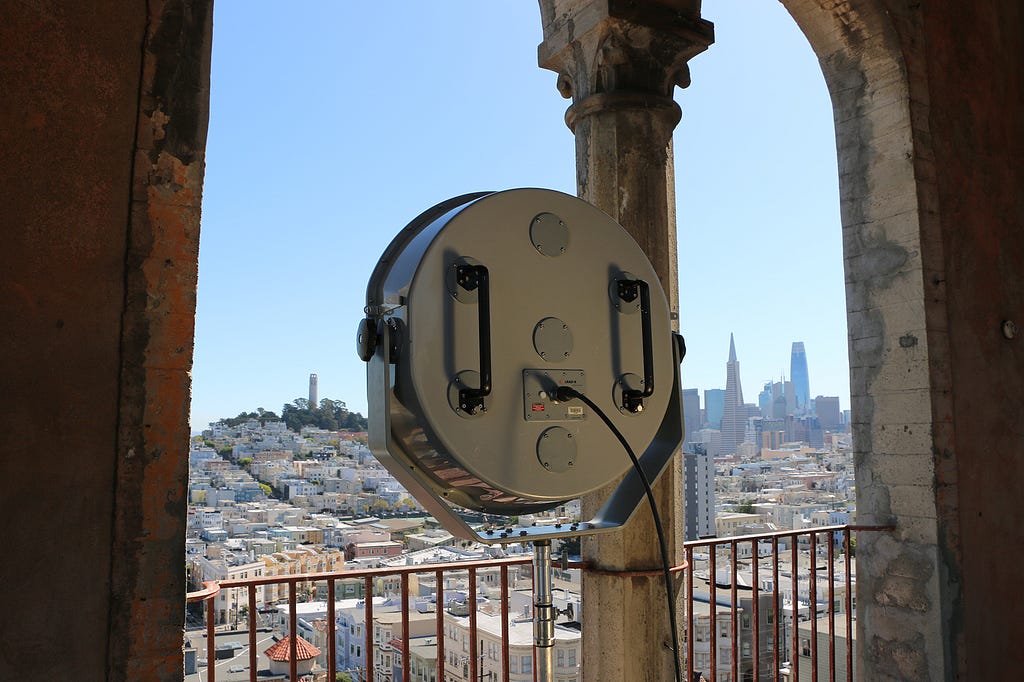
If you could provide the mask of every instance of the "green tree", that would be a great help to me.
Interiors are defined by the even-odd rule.
[[[306,425],[329,430],[365,431],[367,427],[367,419],[360,414],[349,411],[345,402],[326,398],[320,401],[320,405],[310,405],[307,398],[296,398],[295,400],[283,406],[280,414],[258,407],[254,412],[243,412],[235,417],[221,418],[218,423],[230,427],[234,427],[251,420],[257,421],[264,426],[269,422],[283,421],[288,429],[298,432]]]
[[[291,403],[284,405],[282,409],[281,418],[289,429],[298,432],[305,426],[312,426],[328,430],[365,430],[367,425],[366,418],[357,413],[349,412],[344,402],[326,398],[321,400],[319,405],[311,406],[306,398],[297,398]]]

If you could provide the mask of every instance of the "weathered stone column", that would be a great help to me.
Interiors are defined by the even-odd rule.
[[[713,25],[699,19],[699,2],[674,3],[689,6],[688,11],[647,4],[606,1],[540,0],[545,38],[539,49],[539,64],[558,73],[558,90],[573,101],[565,118],[576,139],[578,194],[616,219],[631,233],[651,260],[670,302],[674,327],[678,328],[678,290],[672,133],[682,114],[672,97],[674,87],[689,85],[688,59],[707,48],[713,39]],[[658,543],[650,512],[645,507],[624,531],[587,539],[582,547],[586,562],[608,571],[624,571],[624,575],[583,575],[583,680],[663,681],[674,679],[670,630],[662,577],[628,575],[634,571],[651,571],[661,566]],[[673,561],[682,560],[682,481],[678,459],[654,489]],[[607,496],[607,489],[582,500],[585,519],[594,513]]]

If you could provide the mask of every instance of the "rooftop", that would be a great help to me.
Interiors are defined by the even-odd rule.
[[[291,650],[290,635],[280,640],[265,651],[264,654],[271,660],[280,662],[285,661],[290,661]],[[317,657],[322,651],[313,645],[300,636],[296,636],[296,660],[306,660]]]

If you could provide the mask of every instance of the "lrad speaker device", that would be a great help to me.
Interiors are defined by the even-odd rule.
[[[532,543],[534,550],[535,635],[539,680],[550,653],[554,621],[550,597],[551,539],[600,533],[624,526],[647,497],[659,532],[667,579],[667,552],[650,486],[668,466],[684,435],[678,367],[686,350],[681,337],[673,332],[668,301],[651,263],[632,237],[608,215],[576,197],[541,188],[465,194],[426,210],[396,236],[380,258],[367,286],[365,314],[357,332],[357,350],[367,365],[370,451],[451,534],[487,544]],[[548,510],[619,481],[593,519],[556,525],[495,525],[476,530],[459,515],[458,508],[503,517],[517,517]]]

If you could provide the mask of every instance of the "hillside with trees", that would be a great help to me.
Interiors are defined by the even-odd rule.
[[[365,431],[367,427],[367,420],[362,414],[348,410],[345,402],[325,398],[321,400],[318,406],[311,406],[306,398],[297,398],[283,406],[280,414],[259,407],[253,412],[243,412],[234,417],[220,419],[218,423],[233,427],[250,420],[257,420],[264,426],[269,422],[283,421],[288,429],[298,433],[305,425],[333,431]]]

